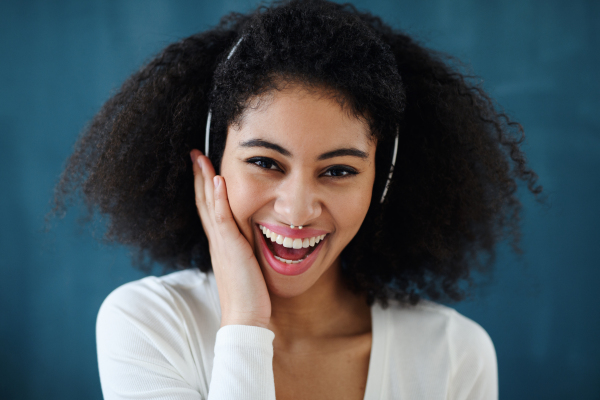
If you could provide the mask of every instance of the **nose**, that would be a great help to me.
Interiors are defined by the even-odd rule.
[[[322,210],[322,206],[318,190],[318,186],[313,177],[309,174],[298,171],[289,175],[278,187],[277,196],[274,207],[275,211],[284,223],[299,226],[309,224],[321,215]]]

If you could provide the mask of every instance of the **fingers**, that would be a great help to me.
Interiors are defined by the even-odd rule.
[[[201,152],[195,149],[190,152],[190,155],[192,162],[194,178],[196,205],[199,206],[200,204],[205,202],[205,198],[204,181],[202,174],[202,170],[199,157],[203,155]]]
[[[194,179],[196,198],[196,205],[206,233],[210,241],[215,227],[222,237],[227,237],[234,240],[240,234],[234,219],[229,205],[225,183],[223,178],[215,175],[214,169],[210,160],[197,150],[192,150],[190,154],[193,163]]]
[[[210,160],[199,151],[195,149],[190,152],[193,165],[194,178],[195,184],[195,190],[197,203],[206,203],[212,206],[214,200],[212,178],[214,177],[215,173],[214,169]]]
[[[213,178],[214,190],[214,199],[215,203],[214,208],[215,221],[220,232],[223,237],[230,238],[232,239],[240,234],[232,214],[227,195],[227,191],[225,181],[222,176],[216,176]]]
[[[212,233],[215,225],[213,219],[214,210],[212,205],[214,201],[212,178],[214,175],[214,169],[209,159],[199,151],[195,149],[190,152],[193,167],[195,195],[195,199],[196,207],[205,233],[210,243],[212,237]],[[208,180],[207,175],[211,177]]]

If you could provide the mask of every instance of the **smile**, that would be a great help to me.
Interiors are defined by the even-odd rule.
[[[277,245],[281,245],[285,249],[292,249],[296,250],[301,249],[306,249],[310,247],[313,247],[326,237],[326,233],[318,236],[299,238],[293,238],[284,236],[273,231],[262,225],[259,225],[259,228],[265,237]],[[289,252],[292,257],[296,254],[300,254],[305,253],[304,257],[299,259],[279,257],[277,254],[274,254],[277,260],[291,264],[296,264],[301,262],[313,251],[309,250],[302,252]],[[276,253],[284,255],[286,251],[282,251],[272,244],[270,249],[276,250],[280,250]]]
[[[300,230],[267,224],[258,224],[257,227],[262,233],[262,237],[261,241],[263,253],[267,261],[275,271],[285,275],[297,275],[302,273],[308,269],[314,262],[324,240],[328,234],[327,232],[314,229],[306,229]]]

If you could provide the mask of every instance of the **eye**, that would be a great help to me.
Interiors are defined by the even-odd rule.
[[[269,158],[263,157],[254,157],[247,160],[246,161],[247,163],[255,165],[263,169],[281,171],[281,169],[275,161]]]
[[[358,174],[358,172],[354,169],[350,167],[344,166],[332,166],[327,169],[323,175],[326,176],[336,178],[340,178],[349,177]]]

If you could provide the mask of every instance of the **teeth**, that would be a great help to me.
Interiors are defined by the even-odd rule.
[[[282,245],[287,248],[292,248],[293,246],[293,239],[288,237],[285,237],[283,240],[283,241]]]
[[[305,260],[306,258],[306,257],[302,259],[298,260],[290,260],[284,259],[275,255],[273,256],[278,260],[282,262],[284,262],[288,264],[297,264]]]
[[[296,249],[304,248],[313,247],[317,244],[322,240],[323,240],[326,234],[309,238],[289,238],[271,231],[265,226],[259,225],[259,228],[265,236],[273,242],[282,245],[287,248],[291,248]],[[283,259],[283,263],[288,261]]]

